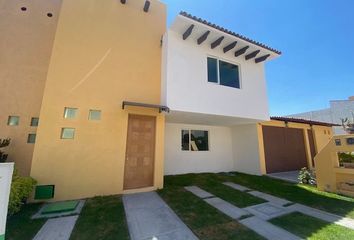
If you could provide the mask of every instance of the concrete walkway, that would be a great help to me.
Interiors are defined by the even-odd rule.
[[[239,208],[227,202],[222,199],[215,197],[209,197],[213,195],[196,186],[185,187],[186,190],[201,198],[206,202],[233,219],[237,220],[243,225],[269,240],[295,240],[302,239],[295,235],[268,222],[262,218],[268,219],[288,213],[285,208],[281,206],[275,207],[274,204],[266,203],[245,208]],[[236,185],[229,184],[229,186],[239,189],[246,190],[239,185],[235,186]],[[254,214],[256,216],[251,216]]]
[[[146,193],[141,193],[126,195],[123,196],[123,200],[130,236],[132,240],[158,240],[191,240],[198,239],[192,232],[178,217],[160,197],[154,192],[150,192]]]
[[[34,240],[69,240],[72,231],[78,218],[78,216],[71,216],[69,217],[63,217],[51,219],[47,220],[47,221],[33,239]]]
[[[294,183],[299,183],[298,177],[299,173],[299,171],[291,171],[287,172],[283,172],[267,174],[267,176],[278,179]]]

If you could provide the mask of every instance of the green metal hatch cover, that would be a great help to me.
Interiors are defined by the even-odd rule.
[[[48,214],[65,212],[74,211],[79,203],[79,201],[65,201],[63,202],[59,202],[51,203],[44,207],[42,211],[42,214]]]

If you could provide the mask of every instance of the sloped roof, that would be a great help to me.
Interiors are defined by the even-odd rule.
[[[180,12],[180,15],[191,19],[198,22],[206,25],[233,36],[241,39],[250,43],[266,49],[275,53],[279,55],[281,55],[281,51],[279,51],[268,46],[264,44],[251,39],[244,36],[240,34],[236,33],[217,25],[212,23],[205,20],[192,15],[184,11]]]

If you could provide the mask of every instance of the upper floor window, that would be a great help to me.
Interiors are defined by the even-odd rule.
[[[19,116],[9,116],[8,119],[8,125],[11,126],[15,126],[19,125],[19,118],[20,120]]]
[[[240,88],[239,66],[238,66],[234,64],[217,59],[215,58],[209,57],[207,58],[208,76],[208,82],[216,83],[225,86],[236,88]]]

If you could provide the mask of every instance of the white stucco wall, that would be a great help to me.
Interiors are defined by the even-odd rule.
[[[232,146],[234,158],[234,167],[235,171],[251,174],[257,175],[261,175],[261,171],[259,151],[259,146],[257,130],[257,124],[248,124],[246,125],[241,125],[233,126],[231,132],[232,130]]]
[[[231,129],[227,127],[208,126],[166,123],[165,134],[165,175],[181,174],[186,173],[214,172],[231,171],[233,170],[234,163],[233,158],[231,134]],[[209,130],[209,151],[199,151],[201,152],[185,151],[181,150],[181,129],[202,130]]]
[[[14,163],[0,163],[0,239],[4,239],[6,224],[8,209],[9,198],[12,179],[12,176],[14,167]]]
[[[189,37],[185,42],[180,34],[169,30],[164,37],[163,55],[166,60],[163,67],[162,102],[173,110],[188,112],[192,112],[238,117],[261,120],[269,120],[268,101],[266,91],[265,75],[264,70],[264,63],[255,64],[254,60],[245,61],[244,56],[235,58],[233,50],[223,54],[222,46],[211,50],[210,44],[206,42],[200,45],[197,44],[195,39]],[[207,80],[207,56],[213,56],[225,61],[239,65],[241,84],[241,89],[232,88],[211,83]]]

